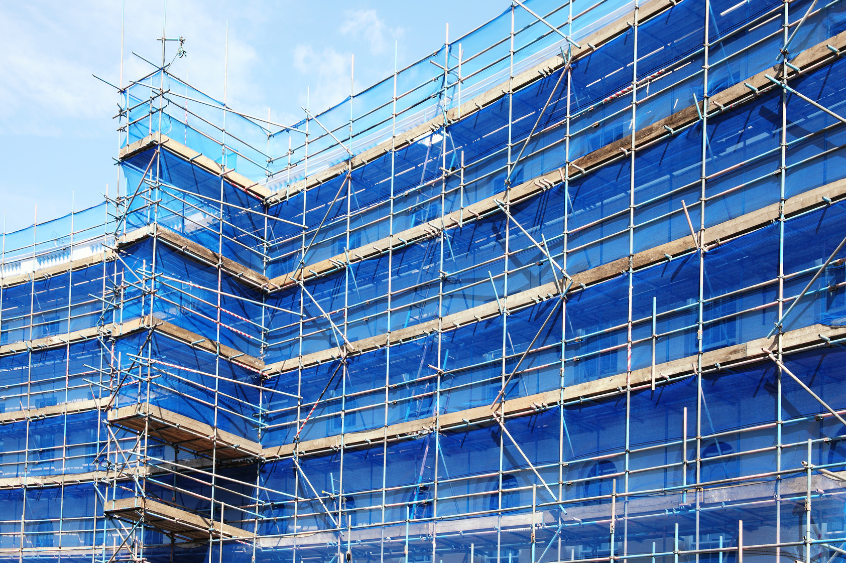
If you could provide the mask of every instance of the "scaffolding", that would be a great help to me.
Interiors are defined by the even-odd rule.
[[[162,37],[162,61],[146,76],[119,88],[120,186],[102,205],[3,235],[0,282],[0,560],[147,561],[371,561],[453,563],[588,561],[843,561],[846,550],[846,235],[845,0],[650,0],[646,2],[515,0],[495,19],[324,112],[305,107],[302,122],[285,126],[239,112],[176,77],[183,42]]]

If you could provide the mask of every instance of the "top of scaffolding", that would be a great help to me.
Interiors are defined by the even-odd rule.
[[[290,127],[238,112],[210,97],[168,72],[168,65],[129,85],[124,91],[124,121],[121,126],[122,148],[158,132],[197,151],[253,181],[264,185],[274,193],[433,118],[507,80],[510,74],[517,74],[558,53],[568,42],[575,43],[632,9],[634,2],[574,0],[573,7],[551,0],[529,0],[516,3],[488,22],[454,40],[449,40],[434,52],[375,84],[348,97],[332,108],[319,112],[304,107],[304,118]],[[514,55],[512,68],[510,53],[513,48]],[[511,45],[512,25],[515,39]]]

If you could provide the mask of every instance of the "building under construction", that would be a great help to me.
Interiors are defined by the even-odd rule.
[[[120,189],[99,206],[3,235],[0,301],[0,561],[240,562],[547,563],[560,561],[727,562],[846,562],[846,89],[846,0],[511,0],[500,16],[328,110],[308,108],[299,124],[281,125],[242,113],[188,85],[163,64],[119,91]]]

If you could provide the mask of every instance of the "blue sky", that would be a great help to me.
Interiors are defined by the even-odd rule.
[[[0,82],[0,204],[8,232],[32,224],[37,202],[39,221],[68,214],[73,200],[76,210],[100,203],[108,184],[113,195],[117,174],[114,164],[118,140],[113,118],[118,108],[114,90],[92,77],[93,73],[117,85],[121,75],[121,18],[125,14],[123,82],[147,73],[151,67],[131,52],[154,61],[161,58],[158,40],[165,24],[168,37],[185,37],[188,56],[174,64],[174,73],[215,98],[222,99],[227,21],[229,29],[228,99],[231,106],[248,114],[266,116],[269,107],[274,121],[285,123],[300,120],[308,88],[313,109],[322,109],[344,98],[349,92],[350,58],[354,53],[356,89],[363,88],[392,73],[394,62],[394,46],[398,46],[400,68],[434,51],[445,41],[446,23],[453,40],[507,9],[507,0],[430,0],[423,2],[372,0],[271,1],[253,0],[152,0],[111,0],[76,0],[72,2],[32,0],[0,3],[0,32],[5,46],[0,51],[0,66],[5,74]]]

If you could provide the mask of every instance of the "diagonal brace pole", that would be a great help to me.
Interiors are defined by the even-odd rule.
[[[567,42],[580,49],[582,47],[577,43],[569,36],[560,31],[559,29],[550,23],[545,19],[527,7],[524,3],[519,0],[513,0],[516,4],[522,7],[533,16],[567,41]]]
[[[838,120],[842,123],[846,123],[846,118],[841,116],[808,97],[800,93],[783,82],[780,82],[773,77],[765,73],[766,78],[775,84],[781,87],[817,108]]]
[[[328,129],[314,116],[306,109],[302,107],[303,111],[310,117],[334,139],[338,144],[342,148],[351,156],[353,156],[353,154],[348,148],[344,146],[342,142]]]
[[[549,260],[551,264],[558,268],[567,279],[572,279],[560,265],[553,259],[548,250],[541,246],[513,216],[509,211],[508,212],[500,201],[495,199],[496,204],[506,215],[509,219],[515,223],[518,227],[529,239]]]
[[[113,554],[107,563],[112,563],[115,559],[120,551],[126,543],[133,533],[138,527],[142,523],[143,519],[136,522],[130,529],[115,550]],[[134,553],[133,558],[134,560]]]
[[[327,314],[318,302],[309,292],[302,281],[296,280],[300,287],[318,308],[324,317],[330,324],[336,335],[336,340],[339,348],[343,349],[343,348],[337,338],[338,335],[343,339],[345,344],[352,350],[356,350],[355,349],[342,332],[341,332],[328,313]]]
[[[689,227],[694,244],[699,251],[703,250],[703,247],[701,246],[699,238],[696,233],[693,227],[691,219],[686,205],[684,201],[685,200],[681,200],[682,207]]]
[[[505,313],[505,312],[499,298],[495,283],[491,273],[490,270],[488,271],[490,280],[493,287],[494,293],[499,310],[501,315]]]
[[[110,425],[107,424],[106,427],[113,440],[114,440],[117,448],[124,460],[123,468],[117,471],[117,473],[122,473],[130,464],[130,462],[120,445],[120,441],[116,437],[112,430]],[[131,475],[142,497],[147,498],[144,489],[138,479],[137,471],[133,471]],[[135,450],[140,440],[141,434],[139,434],[135,444],[132,449]]]
[[[309,420],[317,406],[321,401],[325,393],[328,389],[333,381],[339,370],[343,362],[339,362],[329,380],[312,407],[301,425],[292,441],[295,443],[297,442],[300,434]]]
[[[490,406],[491,410],[495,408],[497,404],[504,395],[507,385],[520,367],[522,363],[543,331],[549,321],[557,310],[559,305],[564,302],[564,297],[572,284],[572,280],[561,296],[558,303],[554,306],[543,323],[533,339],[521,356],[519,360],[509,376],[506,379],[502,386],[502,388]]]
[[[139,361],[134,358],[129,367],[124,370],[118,370],[121,371],[125,371],[125,375],[122,375],[116,386],[114,393],[110,395],[109,400],[104,409],[110,409],[114,401],[117,397],[124,383],[130,375],[131,371],[138,365]],[[143,351],[143,348],[149,343],[154,331],[150,329],[144,341],[139,348],[139,351]],[[112,360],[114,360],[114,356],[112,354]]]
[[[351,177],[348,173],[345,179],[340,186],[328,208],[323,218],[314,233],[311,240],[303,252],[297,272],[295,274],[295,279],[305,266],[305,260],[308,252],[312,246],[320,230],[324,224],[342,191],[347,182]],[[304,223],[305,225],[305,218]]]
[[[504,433],[510,440],[539,480],[552,499],[566,515],[566,511],[561,504],[559,500],[549,487],[545,480],[541,476],[537,470],[515,440],[508,431],[504,424],[503,419],[496,413],[494,413],[494,419],[498,422]]]
[[[565,61],[565,65],[562,69],[557,81],[548,98],[545,104],[540,112],[534,125],[523,144],[519,153],[515,161],[511,164],[509,172],[505,180],[505,185],[509,186],[511,177],[524,152],[532,138],[545,112],[552,101],[554,95],[563,78],[569,69],[572,57],[564,56],[562,48],[562,57]]]
[[[145,182],[147,173],[149,172],[151,166],[159,154],[160,149],[156,148],[144,172],[141,177],[141,180],[138,185],[132,196],[127,204],[123,213],[115,228],[115,236],[119,233],[121,227],[121,223],[124,223],[127,215],[134,200],[138,194],[141,187]]]
[[[314,487],[309,480],[299,463],[298,459],[295,455],[292,459],[297,467],[300,473],[325,511],[337,529],[339,525],[332,514],[328,509]]]
[[[788,52],[788,48],[791,43],[798,33],[799,29],[813,10],[816,5],[818,0],[813,0],[812,4],[805,13],[792,33],[785,43],[783,48],[781,49],[780,54],[778,58],[787,58]]]
[[[786,373],[792,378],[805,390],[813,397],[841,423],[846,427],[846,421],[831,407],[820,397],[815,393],[803,382],[795,375],[780,361],[774,356],[772,352],[766,349],[762,349],[769,357],[774,362]]]
[[[776,331],[782,327],[784,321],[799,301],[809,290],[821,274],[828,266],[841,249],[846,243],[846,238],[844,238],[825,262],[817,271],[813,277],[798,296],[794,300],[788,309],[776,323],[774,328],[768,333],[767,338],[771,337]]]

